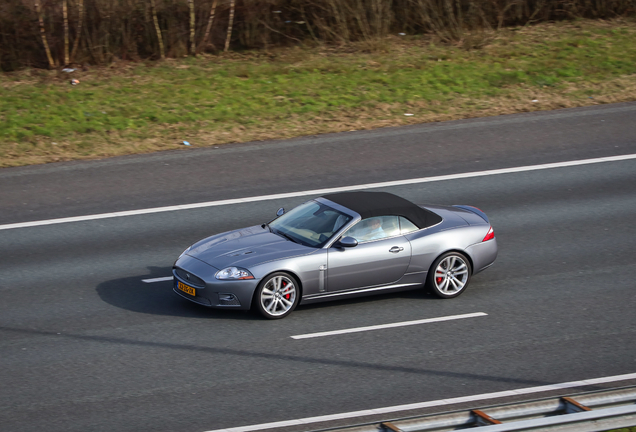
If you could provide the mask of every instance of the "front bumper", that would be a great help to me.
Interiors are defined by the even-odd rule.
[[[246,310],[250,308],[253,296],[260,280],[255,279],[245,280],[217,280],[214,276],[218,270],[196,259],[184,255],[178,259],[173,268],[174,283],[173,291],[181,297],[204,306],[215,308]],[[177,287],[180,282],[195,290],[195,295],[184,292]],[[186,275],[190,276],[188,281]]]

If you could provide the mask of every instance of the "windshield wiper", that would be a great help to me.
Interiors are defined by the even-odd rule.
[[[298,243],[298,241],[290,236],[286,234],[281,231],[277,230],[271,230],[271,227],[270,230],[274,233],[284,237],[285,238],[295,243]]]
[[[260,226],[263,228],[267,227],[271,233],[272,231],[272,230],[268,223],[264,223]]]

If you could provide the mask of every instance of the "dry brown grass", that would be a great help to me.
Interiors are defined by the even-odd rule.
[[[565,89],[543,88],[516,88],[501,97],[479,99],[459,98],[450,106],[446,106],[447,113],[430,112],[431,104],[423,102],[407,106],[394,104],[380,105],[374,109],[366,108],[355,112],[343,111],[324,116],[305,118],[297,115],[283,121],[262,121],[257,127],[248,127],[238,124],[227,124],[219,131],[189,135],[188,139],[194,147],[216,146],[231,143],[285,139],[318,134],[382,128],[452,120],[596,105],[632,101],[636,100],[636,76],[624,76],[594,85],[587,83],[570,83]],[[129,133],[89,134],[70,138],[53,144],[51,140],[39,139],[34,147],[26,154],[18,143],[14,143],[7,149],[6,158],[2,162],[2,166],[16,166],[82,159],[99,159],[108,157],[178,149],[186,151],[190,148],[182,144],[183,137],[178,124],[170,127],[157,127],[151,137],[140,140],[132,139]],[[89,141],[95,143],[99,151],[86,155],[77,154],[77,141]],[[591,88],[599,95],[592,99],[581,95]],[[391,115],[398,108],[414,116]]]
[[[455,94],[436,99],[417,99],[406,102],[383,102],[365,103],[358,107],[304,114],[294,113],[276,118],[264,115],[251,125],[237,120],[226,120],[211,127],[204,121],[196,123],[155,124],[141,136],[139,131],[131,130],[78,133],[52,138],[36,136],[26,141],[2,143],[0,165],[5,167],[81,159],[93,159],[166,150],[189,150],[181,143],[185,139],[197,147],[224,145],[228,143],[272,140],[327,133],[380,128],[470,118],[632,101],[636,100],[636,74],[619,76],[606,76],[601,79],[571,78],[555,85],[516,84],[499,88],[495,96]],[[576,48],[577,41],[602,39],[606,50],[616,39],[601,32],[621,29],[624,39],[636,38],[636,22],[620,20],[616,21],[579,21],[510,29],[498,32],[478,32],[478,36],[487,39],[487,44],[479,49],[467,49],[463,41],[443,45],[435,36],[411,38],[389,37],[369,51],[369,45],[362,42],[337,46],[318,45],[312,48],[274,48],[263,51],[227,54],[200,58],[196,63],[168,60],[160,65],[148,63],[147,68],[168,67],[168,74],[138,74],[139,63],[118,62],[108,67],[95,67],[77,72],[79,80],[117,88],[165,82],[166,87],[175,85],[167,78],[172,71],[214,74],[222,68],[234,71],[235,77],[250,73],[250,67],[268,65],[284,74],[291,69],[308,69],[338,64],[343,68],[354,62],[357,69],[389,74],[403,70],[425,70],[438,60],[466,64],[488,58],[504,59],[517,57],[524,47],[546,45],[559,40],[568,32],[570,44]],[[62,89],[68,87],[68,75],[55,71],[24,70],[0,79],[0,88],[9,91],[47,85]],[[272,98],[286,103],[292,99],[287,95],[279,94]]]

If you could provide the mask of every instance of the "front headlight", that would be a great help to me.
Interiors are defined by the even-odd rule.
[[[219,271],[215,275],[216,279],[223,280],[237,280],[254,279],[254,277],[248,270],[241,268],[233,267],[229,267]]]

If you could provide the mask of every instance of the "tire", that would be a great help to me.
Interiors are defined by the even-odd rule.
[[[458,296],[465,291],[471,278],[472,270],[470,262],[463,254],[456,252],[448,252],[437,258],[431,267],[427,277],[427,288],[440,298],[453,298]]]
[[[290,274],[283,272],[276,272],[267,276],[258,286],[254,296],[253,303],[256,310],[264,317],[268,319],[280,319],[285,317],[291,313],[298,304],[300,292],[297,280]]]

